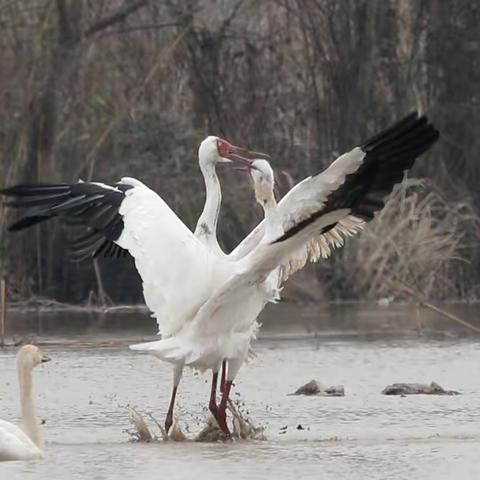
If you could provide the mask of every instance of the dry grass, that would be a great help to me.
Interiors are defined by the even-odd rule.
[[[474,212],[473,206],[466,203],[455,203],[447,200],[434,187],[417,180],[407,180],[398,187],[384,208],[376,218],[355,241],[349,243],[343,260],[344,268],[349,269],[349,277],[355,288],[370,298],[391,294],[391,281],[411,286],[428,298],[453,298],[465,295],[462,279],[476,245],[475,237],[480,225],[480,219]]]

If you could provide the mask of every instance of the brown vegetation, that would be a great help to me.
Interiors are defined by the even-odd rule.
[[[480,109],[478,91],[480,76],[479,3],[473,0],[429,1],[303,0],[164,0],[34,1],[1,3],[0,8],[0,186],[25,181],[74,181],[78,178],[108,180],[126,175],[138,177],[157,190],[190,226],[194,225],[203,201],[203,184],[196,162],[196,146],[208,133],[225,136],[232,141],[271,153],[276,171],[286,170],[296,181],[325,167],[336,155],[413,108],[426,109],[442,133],[442,141],[415,169],[412,175],[428,179],[424,186],[405,186],[378,219],[360,236],[315,269],[330,298],[372,296],[387,293],[381,276],[390,276],[411,282],[431,297],[478,297],[479,262],[477,206]],[[27,298],[33,294],[76,302],[84,301],[103,277],[106,292],[115,301],[130,303],[141,301],[140,285],[131,261],[101,262],[96,276],[93,264],[76,265],[65,260],[66,232],[58,225],[43,226],[25,235],[6,235],[6,224],[13,214],[0,205],[0,275],[7,276],[14,298]],[[259,220],[247,179],[240,183],[234,172],[224,172],[225,196],[219,235],[227,251]]]
[[[478,292],[472,270],[471,255],[475,253],[476,235],[480,227],[480,220],[471,204],[451,202],[430,183],[407,179],[399,186],[376,218],[355,241],[349,242],[341,260],[337,258],[334,262],[335,270],[343,270],[347,283],[344,287],[349,288],[358,295],[366,295],[374,298],[380,295],[387,296],[395,292],[391,285],[409,285],[426,298],[477,298]]]

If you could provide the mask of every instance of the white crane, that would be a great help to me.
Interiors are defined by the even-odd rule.
[[[413,113],[388,129],[341,156],[323,173],[306,179],[294,187],[277,206],[273,194],[273,174],[267,162],[249,163],[255,183],[256,198],[265,210],[265,219],[239,246],[229,257],[228,269],[219,264],[215,266],[218,288],[197,311],[192,312],[191,319],[176,335],[166,339],[130,346],[136,350],[147,351],[159,358],[177,365],[189,365],[201,369],[216,368],[225,358],[228,362],[226,383],[217,416],[220,427],[227,433],[226,406],[232,382],[242,364],[255,330],[257,316],[268,301],[275,297],[280,280],[305,264],[308,259],[315,260],[329,255],[331,249],[342,245],[345,237],[357,233],[383,206],[394,185],[402,181],[404,172],[412,167],[416,158],[427,150],[438,138],[438,131],[423,117]]]
[[[197,222],[194,235],[217,255],[221,257],[225,256],[225,252],[220,247],[217,237],[217,225],[222,199],[221,188],[215,167],[217,163],[225,163],[224,157],[228,157],[230,163],[234,155],[240,169],[247,159],[258,158],[269,158],[268,155],[258,152],[253,152],[240,147],[234,147],[224,140],[210,135],[200,145],[198,154],[200,169],[204,178],[206,191],[206,198],[203,210]],[[180,368],[174,368],[174,387],[166,419],[165,426],[167,433],[173,421],[173,410],[177,388],[183,372]],[[215,418],[217,414],[216,395],[218,376],[218,370],[213,370],[209,407],[209,409]],[[222,364],[222,375],[221,382],[222,388],[225,382],[226,363],[225,360]],[[223,156],[214,154],[215,145],[220,152],[226,152]],[[239,157],[238,153],[244,155]]]
[[[197,222],[194,234],[198,239],[216,255],[222,257],[226,255],[218,243],[217,234],[217,225],[222,199],[221,188],[216,169],[217,163],[231,163],[234,155],[233,163],[239,162],[239,169],[249,158],[269,158],[265,154],[248,150],[231,144],[225,140],[214,136],[210,136],[201,142],[198,153],[199,166],[205,182],[206,197],[203,210]],[[173,375],[173,388],[165,423],[165,427],[167,434],[173,422],[173,413],[175,400],[178,387],[183,371],[180,365],[175,365]],[[212,380],[209,404],[209,409],[216,419],[217,414],[216,395],[218,376],[218,368],[212,371]],[[221,385],[225,383],[226,362],[223,362]],[[238,155],[240,152],[243,156]]]
[[[75,184],[19,185],[0,192],[18,198],[9,204],[14,207],[33,207],[22,219],[11,226],[9,230],[14,231],[26,228],[44,220],[57,216],[63,217],[70,224],[90,227],[88,233],[71,243],[73,259],[81,260],[101,255],[118,257],[127,253],[129,249],[123,249],[117,241],[126,226],[119,209],[128,191],[136,188],[133,204],[138,208],[138,221],[143,220],[153,247],[155,230],[147,226],[148,222],[149,208],[156,205],[161,216],[165,221],[163,228],[171,228],[180,232],[178,237],[172,235],[173,243],[179,242],[176,246],[181,257],[182,237],[190,238],[184,233],[187,228],[159,197],[140,182],[132,178],[124,178],[119,182],[111,185],[95,182],[80,182]],[[201,142],[198,153],[199,165],[205,182],[206,194],[205,204],[196,226],[194,235],[213,256],[225,257],[218,243],[216,234],[218,217],[221,204],[221,192],[219,180],[215,170],[218,163],[237,163],[230,158],[235,154],[240,161],[257,157],[266,158],[265,154],[248,150],[231,144],[226,140],[210,135]],[[178,317],[178,325],[175,325],[175,312],[171,311],[171,317],[163,322],[162,312],[170,306],[169,290],[179,289],[176,285],[168,281],[168,269],[162,268],[165,282],[169,283],[169,287],[157,289],[156,278],[142,275],[145,302],[157,320],[160,332],[164,337],[174,334],[174,330],[181,327],[182,317]],[[183,370],[179,365],[174,368],[172,393],[165,425],[167,433],[173,421],[173,411],[176,394]],[[216,416],[216,388],[218,371],[213,371],[212,388],[209,408]],[[172,270],[176,261],[174,255],[171,259]],[[158,222],[159,235],[163,229]]]
[[[138,345],[132,348],[145,351],[171,363],[180,371],[186,365],[205,370],[217,371],[224,360],[228,361],[227,378],[217,416],[221,428],[228,433],[225,410],[231,385],[242,363],[254,332],[256,318],[265,305],[264,284],[271,272],[296,260],[302,251],[310,255],[311,241],[329,232],[335,238],[345,232],[352,219],[371,220],[375,212],[383,207],[385,199],[418,157],[438,139],[438,133],[426,119],[415,113],[340,157],[322,174],[305,180],[295,187],[276,207],[285,233],[275,238],[265,234],[265,223],[260,224],[229,257],[216,255],[193,235],[158,195],[137,180],[126,178],[114,186],[87,184],[43,186],[16,186],[3,192],[20,197],[27,196],[28,205],[40,205],[15,225],[16,229],[42,220],[57,215],[79,217],[87,204],[90,210],[85,222],[104,208],[113,218],[105,225],[89,223],[100,235],[131,253],[142,278],[146,303],[160,322],[162,340]],[[68,194],[60,200],[52,200],[51,196]],[[324,237],[316,243],[321,246],[327,241]]]

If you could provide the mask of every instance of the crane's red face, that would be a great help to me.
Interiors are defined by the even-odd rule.
[[[217,148],[220,159],[221,158],[225,161],[229,161],[235,163],[233,164],[238,164],[238,162],[243,162],[244,166],[246,162],[249,162],[253,159],[267,159],[271,157],[263,153],[250,151],[247,149],[233,145],[224,139],[218,138],[217,141]]]
[[[225,159],[228,159],[230,154],[233,153],[233,145],[231,144],[227,141],[219,138],[217,141],[217,147],[219,156]]]

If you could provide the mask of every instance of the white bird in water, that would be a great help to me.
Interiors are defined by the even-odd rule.
[[[193,235],[158,195],[136,179],[124,178],[119,182],[110,185],[96,182],[81,182],[73,184],[19,185],[0,192],[17,198],[9,204],[14,207],[33,207],[24,217],[10,227],[10,231],[20,230],[57,216],[64,218],[70,224],[90,227],[87,234],[79,238],[71,244],[73,259],[81,260],[101,255],[118,257],[129,252],[134,258],[143,282],[143,292],[146,303],[156,319],[163,338],[174,335],[186,319],[185,313],[189,308],[189,298],[179,286],[183,281],[183,275],[189,275],[190,269],[182,270],[182,265],[187,266],[189,258],[201,256],[200,266],[225,256],[217,241],[216,230],[221,201],[221,190],[215,168],[218,163],[238,163],[230,159],[234,155],[242,155],[241,160],[266,155],[236,146],[221,138],[209,136],[200,145],[198,154],[200,168],[204,178],[206,189],[206,201]],[[184,368],[179,364],[174,367],[172,394],[165,424],[167,432],[173,422],[173,410],[177,390]],[[218,369],[213,374],[209,408],[216,415],[216,388]],[[183,246],[187,245],[190,257],[186,256]],[[205,275],[212,275],[207,267]],[[202,276],[202,270],[197,270],[198,275]],[[208,290],[208,284],[205,284],[204,292]]]
[[[359,220],[368,221],[380,210],[395,184],[402,180],[404,171],[412,167],[416,158],[427,150],[438,139],[438,133],[426,119],[415,113],[340,157],[322,174],[308,178],[293,188],[274,209],[285,233],[275,236],[263,221],[229,257],[217,255],[190,232],[159,196],[136,179],[124,179],[113,187],[93,183],[72,185],[20,186],[9,188],[3,193],[28,198],[22,202],[38,207],[12,227],[17,229],[30,225],[28,218],[35,218],[34,223],[57,215],[78,217],[89,211],[84,221],[96,230],[98,235],[129,251],[133,257],[143,282],[145,300],[160,324],[162,340],[136,345],[131,348],[148,352],[171,363],[180,371],[187,365],[199,369],[217,371],[224,360],[228,361],[227,378],[217,416],[221,428],[227,433],[226,405],[232,382],[243,362],[255,329],[256,319],[268,299],[264,282],[278,267],[299,266],[299,257],[321,254],[320,247],[338,243],[338,237],[358,230]],[[97,221],[104,209],[110,219],[105,226]]]
[[[234,165],[237,161],[239,168],[247,159],[258,158],[269,158],[266,154],[254,152],[238,147],[233,147],[223,140],[213,136],[208,136],[200,145],[198,155],[200,168],[205,182],[206,192],[206,198],[203,210],[197,222],[194,234],[200,241],[210,248],[212,252],[221,257],[226,256],[218,243],[217,234],[217,226],[222,197],[220,184],[215,168],[217,163],[226,163],[225,157],[229,158],[228,163],[235,157]],[[179,366],[174,368],[174,387],[165,424],[167,433],[173,421],[173,410],[177,388],[182,375],[182,371]],[[217,414],[216,395],[218,376],[218,371],[214,370],[212,374],[212,381],[209,405],[209,409],[216,419]],[[222,364],[222,375],[221,382],[222,388],[225,382],[226,363],[225,360]],[[220,154],[216,155],[216,148]],[[244,156],[238,156],[239,152]]]
[[[38,419],[36,418],[32,393],[33,388],[32,381],[32,370],[38,365],[51,360],[44,355],[39,348],[33,345],[25,345],[19,349],[17,356],[17,367],[20,390],[20,398],[23,428],[21,428],[7,421],[0,419],[0,461],[39,459],[44,457],[43,449],[44,447],[43,438],[40,431]]]
[[[273,172],[266,161],[246,162],[254,180],[256,199],[265,210],[265,219],[240,245],[229,257],[228,271],[218,265],[217,276],[225,276],[217,289],[174,337],[136,345],[132,349],[149,352],[163,360],[200,369],[215,368],[223,359],[228,361],[226,384],[217,416],[220,427],[228,433],[225,410],[232,382],[244,360],[255,331],[257,317],[268,301],[276,298],[280,281],[305,264],[308,259],[314,260],[329,255],[331,249],[342,245],[345,237],[357,233],[383,206],[394,185],[402,181],[404,172],[412,167],[416,158],[427,150],[438,138],[438,132],[426,119],[414,113],[340,157],[323,173],[306,179],[294,187],[277,206],[273,193]]]

